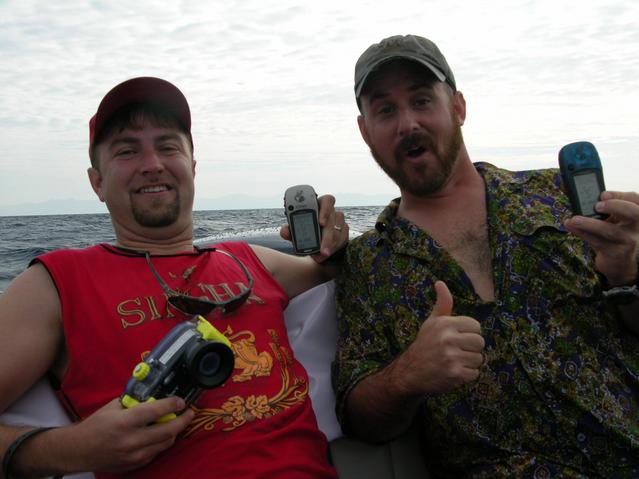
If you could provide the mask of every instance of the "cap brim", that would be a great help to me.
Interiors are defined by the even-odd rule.
[[[442,82],[446,81],[446,77],[442,71],[437,67],[423,58],[411,55],[403,55],[393,54],[380,59],[368,67],[367,72],[360,80],[355,87],[355,94],[356,98],[360,97],[362,89],[370,75],[378,69],[383,64],[393,60],[407,60],[416,62],[427,68],[435,75],[438,80]]]

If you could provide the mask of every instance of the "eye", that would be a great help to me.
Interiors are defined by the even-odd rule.
[[[135,154],[135,150],[133,148],[127,147],[117,149],[113,157],[120,158],[126,158],[131,156]]]
[[[415,107],[420,108],[422,108],[428,106],[432,101],[430,97],[428,96],[421,96],[417,98],[416,98],[413,103]]]
[[[160,145],[159,150],[164,153],[167,154],[171,154],[179,152],[180,150],[178,146],[172,143],[168,143]]]
[[[389,104],[385,104],[387,105],[382,105],[375,110],[375,114],[378,116],[388,116],[394,112],[395,110],[394,106]]]

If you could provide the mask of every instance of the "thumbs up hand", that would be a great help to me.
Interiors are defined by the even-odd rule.
[[[415,340],[401,356],[401,369],[394,372],[408,394],[430,394],[450,391],[478,378],[483,359],[482,352],[486,344],[481,334],[480,322],[470,317],[464,316],[452,316],[453,298],[448,288],[444,282],[438,280],[435,284],[437,299],[431,314],[422,325]]]

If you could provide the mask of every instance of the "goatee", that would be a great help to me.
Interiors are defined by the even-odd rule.
[[[137,207],[135,202],[132,202],[132,212],[134,217],[138,224],[145,227],[162,227],[169,226],[176,222],[180,214],[180,208],[179,193],[177,197],[170,205],[152,203],[151,208],[142,209]]]

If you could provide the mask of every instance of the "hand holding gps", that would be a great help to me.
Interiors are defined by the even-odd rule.
[[[318,206],[317,195],[312,187],[308,185],[297,185],[287,189],[284,196],[284,207],[291,234],[294,249],[297,254],[304,255],[309,255],[318,253],[320,249],[321,237],[318,215]]]
[[[601,192],[605,191],[602,168],[598,153],[593,144],[585,141],[565,145],[559,152],[559,164],[563,183],[569,197],[574,214],[601,219],[607,217],[596,212],[594,206],[599,201]]]

